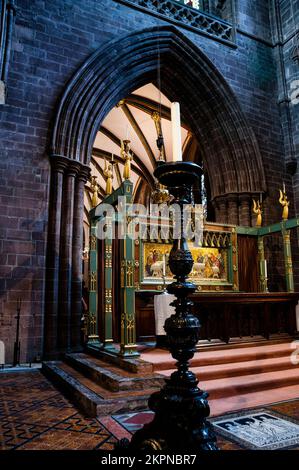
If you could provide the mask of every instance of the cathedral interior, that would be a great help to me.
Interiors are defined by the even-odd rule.
[[[0,151],[0,380],[1,450],[69,450],[191,452],[199,455],[204,450],[260,450],[299,449],[299,0],[31,0],[0,0]]]

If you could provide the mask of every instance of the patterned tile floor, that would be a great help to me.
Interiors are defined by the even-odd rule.
[[[103,449],[112,450],[116,440],[125,437],[130,437],[130,433],[151,419],[149,412],[139,413],[112,417],[108,416],[95,419],[85,417],[42,375],[40,371],[0,373],[0,450],[18,449],[23,450],[80,450]],[[294,401],[275,405],[268,408],[299,420],[299,399]],[[245,448],[231,441],[219,436],[218,445],[223,450],[240,450]]]

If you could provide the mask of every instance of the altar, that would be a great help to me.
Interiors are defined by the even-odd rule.
[[[291,247],[291,232],[299,226],[299,219],[286,220],[267,226],[247,227],[203,221],[201,243],[188,242],[193,261],[193,267],[189,277],[196,286],[196,292],[190,297],[194,303],[193,311],[202,324],[198,347],[281,340],[296,337],[296,308],[299,298],[299,294],[294,291],[294,280]],[[103,350],[110,354],[131,357],[139,355],[137,344],[156,341],[158,331],[162,327],[155,322],[154,297],[162,293],[172,280],[168,259],[172,244],[171,223],[162,217],[135,216],[132,211],[133,197],[133,183],[126,178],[117,190],[108,195],[103,202],[90,211],[89,282],[89,308],[87,322],[87,350]],[[269,284],[274,285],[270,259],[267,259],[265,243],[268,235],[278,234],[282,241],[283,291],[269,292]],[[115,216],[103,216],[103,203],[115,208]],[[105,227],[105,237],[99,241],[97,233],[99,223]],[[117,229],[122,223],[124,232],[120,237],[118,229],[113,235],[113,223]],[[119,196],[124,199],[125,211],[119,209]],[[132,236],[132,231],[143,226],[139,236]],[[165,238],[165,231],[169,229],[169,236]],[[199,215],[193,212],[193,220]]]
[[[213,293],[195,293],[190,297],[194,303],[193,312],[201,321],[200,341],[197,348],[229,344],[239,344],[251,342],[263,342],[281,340],[297,336],[296,309],[299,299],[299,293],[235,293]],[[136,308],[137,342],[155,341],[155,323],[154,298],[157,294],[150,291],[145,292],[136,292]]]

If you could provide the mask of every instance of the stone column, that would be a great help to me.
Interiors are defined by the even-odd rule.
[[[89,167],[85,167],[82,165],[77,176],[75,186],[73,221],[72,252],[72,296],[71,319],[71,347],[72,351],[77,351],[82,350],[81,337],[82,300],[82,271],[83,229],[84,194],[84,187],[89,174]]]
[[[47,245],[47,269],[45,297],[45,319],[44,352],[46,359],[56,358],[57,349],[58,315],[59,278],[60,256],[60,239],[61,217],[62,194],[63,188],[63,176],[67,163],[67,159],[53,155],[51,162],[52,166],[51,179],[50,204],[49,217],[49,225]]]
[[[71,350],[71,335],[70,337],[72,298],[71,294],[72,280],[72,267],[73,245],[73,227],[74,205],[75,182],[76,176],[79,170],[79,162],[70,162],[65,172],[64,181],[64,186],[62,206],[61,231],[61,245],[60,268],[60,281],[59,310],[58,333],[58,346],[61,352],[67,352]]]
[[[240,206],[239,207],[239,221],[240,225],[245,226],[251,226],[251,196],[248,194],[243,194],[239,195]]]
[[[227,201],[225,197],[217,197],[215,200],[215,206],[214,206],[216,210],[215,209],[216,222],[223,223],[227,223]]]
[[[238,199],[237,195],[232,194],[230,195],[229,195],[227,199],[228,201],[228,215],[227,219],[228,223],[234,225],[238,225],[239,223],[238,201]]]

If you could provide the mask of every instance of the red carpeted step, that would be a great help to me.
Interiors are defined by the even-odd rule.
[[[227,349],[212,351],[203,351],[197,352],[191,362],[192,367],[197,367],[221,364],[228,364],[252,361],[253,360],[259,360],[271,358],[285,357],[289,357],[294,349],[291,345],[291,342],[277,344],[253,346],[247,347]],[[142,353],[141,358],[144,360],[152,363],[156,372],[170,369],[175,367],[175,361],[167,350],[156,349],[152,351]]]
[[[294,368],[287,370],[242,376],[217,379],[213,380],[201,381],[200,386],[201,389],[208,391],[211,399],[229,397],[263,390],[267,390],[294,385],[298,385],[298,393],[299,391],[299,367],[294,365]]]
[[[236,395],[229,397],[209,400],[211,416],[217,416],[234,411],[259,407],[285,401],[298,399],[299,395],[299,385],[291,385],[293,386],[283,387],[244,394]]]
[[[294,365],[291,363],[289,355],[284,357],[272,358],[239,362],[237,363],[223,364],[211,365],[200,367],[191,367],[191,369],[196,375],[200,381],[223,378],[247,375],[252,374],[260,374],[268,372],[285,370],[294,368]],[[174,369],[162,370],[160,375],[170,376]]]

